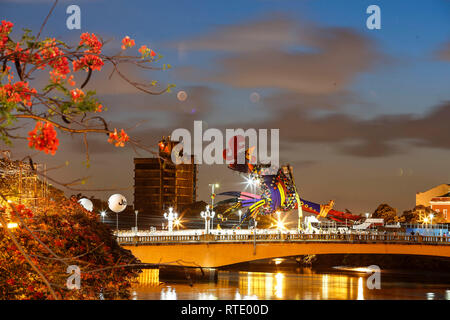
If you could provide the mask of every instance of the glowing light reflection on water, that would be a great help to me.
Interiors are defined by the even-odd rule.
[[[145,269],[140,275],[137,283],[133,288],[133,299],[198,299],[202,300],[227,299],[245,300],[266,299],[296,299],[300,300],[321,299],[345,299],[349,300],[382,299],[450,299],[450,283],[439,283],[423,284],[417,277],[407,281],[403,279],[393,281],[382,278],[382,290],[369,290],[366,285],[366,277],[359,273],[352,274],[335,272],[317,273],[305,267],[300,273],[278,272],[267,272],[219,271],[217,283],[195,283],[191,286],[188,282],[162,282],[159,278],[159,271],[155,269]]]

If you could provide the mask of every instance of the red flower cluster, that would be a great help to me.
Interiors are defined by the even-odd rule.
[[[122,47],[121,45],[122,50],[125,50],[126,48],[130,48],[134,46],[135,45],[135,41],[128,36],[127,36],[122,39]]]
[[[75,86],[76,83],[75,82],[73,79],[74,77],[72,74],[67,81],[68,81],[69,85],[74,86]]]
[[[32,218],[33,216],[33,212],[22,204],[11,204],[11,206],[13,206],[12,210],[9,210],[11,215],[15,216],[18,215],[22,218]],[[0,208],[0,211],[4,211],[6,209],[4,208]]]
[[[73,68],[74,72],[75,72],[81,69],[87,71],[90,69],[100,71],[104,64],[103,60],[97,55],[101,53],[102,44],[94,34],[84,33],[80,37],[80,41],[79,45],[81,46],[85,45],[89,48],[85,50],[86,54],[80,59],[73,61]]]
[[[29,83],[27,82],[20,81],[13,84],[9,83],[4,85],[5,86],[0,86],[0,100],[6,100],[6,103],[19,103],[21,102],[28,106],[31,106],[31,96],[37,93],[36,89],[32,88],[29,88]]]
[[[8,40],[8,36],[11,31],[13,26],[14,26],[13,23],[12,23],[8,21],[2,20],[0,27],[0,50],[3,50]]]
[[[149,56],[153,58],[156,54],[153,50],[148,48],[146,45],[142,45],[140,49],[138,51],[141,53],[142,57],[142,58],[149,57]]]
[[[36,64],[40,64],[38,69],[44,69],[47,61],[49,66],[54,69],[50,72],[51,80],[57,83],[62,79],[65,79],[67,74],[70,73],[69,63],[63,52],[57,46],[55,39],[50,39],[45,41],[44,46],[41,51],[41,57],[35,55]]]
[[[80,40],[81,39],[79,44],[80,46],[85,45],[89,47],[91,49],[86,50],[85,52],[100,54],[102,48],[102,44],[98,39],[95,34],[84,33],[80,36]]]
[[[129,141],[129,137],[122,128],[120,134],[117,133],[117,129],[114,129],[114,132],[109,134],[109,137],[108,142],[112,144],[113,143],[114,143],[116,147],[124,147],[125,142]]]
[[[30,55],[30,49],[24,50],[21,48],[19,43],[17,43],[16,46],[17,47],[13,50],[8,49],[6,50],[6,54],[14,54],[14,58],[15,57],[21,62],[25,62],[29,59]]]
[[[130,298],[132,280],[138,275],[138,270],[124,267],[137,262],[130,252],[120,247],[114,240],[109,228],[105,225],[99,222],[98,214],[81,209],[77,202],[65,199],[57,200],[60,191],[49,191],[51,196],[57,199],[46,201],[40,200],[38,205],[33,205],[34,216],[30,218],[24,217],[23,221],[27,228],[21,227],[15,229],[14,233],[21,247],[27,252],[34,253],[28,257],[43,274],[47,275],[51,282],[57,298],[63,300],[88,299],[98,299],[99,292],[103,292],[104,299],[125,299]],[[15,245],[6,234],[5,229],[0,227],[0,300],[35,299],[53,299],[45,285],[38,277]],[[67,278],[65,274],[67,266],[65,263],[49,263],[48,259],[40,258],[49,254],[49,250],[69,263],[80,265],[82,271],[81,276],[82,285],[80,290],[66,290],[66,284]],[[17,188],[18,183],[13,176],[7,176],[8,183]],[[107,272],[98,271],[111,267]],[[4,210],[0,207],[0,214],[5,214]]]
[[[70,91],[72,99],[75,103],[77,103],[83,100],[84,95],[85,96],[84,92],[80,89],[77,88]]]
[[[29,138],[28,136],[29,143],[29,147],[32,148],[54,155],[57,149],[60,141],[56,138],[57,134],[52,124],[47,122],[45,124],[41,122],[37,122],[34,130],[29,132]]]
[[[98,70],[99,72],[104,64],[104,63],[102,59],[95,55],[86,55],[81,58],[81,59],[73,61],[73,68],[74,72],[79,71],[77,70],[83,69],[88,72],[89,67],[93,70]]]

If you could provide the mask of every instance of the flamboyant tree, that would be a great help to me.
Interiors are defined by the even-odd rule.
[[[56,0],[38,33],[34,34],[29,30],[25,30],[20,38],[13,39],[11,33],[14,27],[13,22],[2,20],[0,27],[0,139],[7,145],[18,139],[26,139],[30,148],[53,155],[57,152],[60,144],[59,133],[82,135],[86,148],[87,160],[89,160],[87,136],[91,134],[107,134],[106,142],[122,148],[127,142],[137,147],[146,148],[120,128],[110,128],[107,121],[103,116],[105,109],[93,90],[85,89],[93,73],[102,71],[106,64],[110,64],[113,72],[130,85],[145,93],[156,95],[168,92],[174,85],[161,86],[154,79],[144,83],[134,81],[121,71],[122,64],[130,64],[145,69],[158,70],[170,68],[171,65],[153,66],[162,56],[143,44],[137,51],[135,41],[126,35],[122,40],[120,51],[113,55],[104,54],[105,43],[97,34],[83,33],[77,43],[69,44],[54,38],[41,38],[42,30],[58,1]],[[27,207],[12,201],[8,194],[0,191],[0,298],[14,299],[41,298],[63,299],[70,298],[98,298],[100,293],[106,298],[125,298],[129,296],[130,279],[136,276],[136,272],[124,267],[137,262],[131,254],[117,245],[109,228],[99,222],[98,216],[83,209],[76,201],[59,199],[44,206]],[[81,265],[83,285],[81,290],[70,291],[65,286],[66,268],[69,263]],[[15,178],[2,173],[3,185],[8,185],[8,190],[14,190]],[[33,79],[47,77],[47,83],[41,87],[32,87]],[[36,168],[31,157],[26,157],[33,174],[44,176]],[[74,80],[76,74],[81,74],[83,80],[78,83]],[[24,129],[29,133],[25,136],[19,135]],[[6,227],[11,223],[19,226],[15,228]],[[59,183],[67,187],[74,183]]]
[[[106,299],[129,298],[131,285],[138,273],[137,269],[130,268],[139,264],[130,251],[121,248],[111,235],[111,231],[108,226],[100,222],[97,214],[85,210],[75,201],[69,200],[58,202],[51,201],[48,205],[35,208],[31,210],[23,205],[14,205],[0,208],[0,214],[9,216],[9,224],[14,223],[19,226],[13,229],[0,228],[0,299],[98,299],[102,297]],[[67,272],[68,266],[77,266],[80,270],[80,287],[76,290],[69,290],[66,284],[69,276]]]
[[[175,85],[169,85],[159,90],[149,90],[158,86],[157,81],[152,80],[145,84],[130,80],[120,69],[120,65],[129,63],[145,69],[168,69],[171,65],[165,65],[161,68],[151,66],[162,56],[144,45],[134,55],[127,52],[135,46],[135,41],[127,36],[122,39],[122,51],[114,55],[106,55],[102,53],[104,43],[96,34],[83,33],[75,47],[53,38],[40,39],[38,35],[34,36],[26,29],[21,39],[15,40],[11,39],[10,34],[14,26],[12,22],[2,20],[0,28],[0,138],[6,143],[11,143],[12,139],[21,138],[13,134],[22,119],[30,119],[35,121],[34,129],[29,131],[27,139],[29,147],[54,155],[59,145],[57,130],[74,134],[106,133],[108,137],[107,141],[118,147],[123,147],[126,142],[138,144],[123,129],[109,128],[107,122],[101,115],[104,109],[93,90],[83,90],[89,81],[93,72],[101,71],[106,63],[111,64],[114,72],[129,84],[148,94],[161,94],[169,91]],[[33,88],[30,84],[36,73],[43,70],[48,72],[48,84],[43,88]],[[73,80],[75,73],[85,73],[85,79],[80,85]]]

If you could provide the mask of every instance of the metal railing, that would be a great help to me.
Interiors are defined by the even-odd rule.
[[[121,236],[117,237],[118,243],[124,245],[147,245],[170,244],[207,243],[242,243],[255,242],[260,243],[264,242],[268,243],[273,242],[302,242],[363,243],[392,243],[430,245],[450,245],[450,238],[445,236],[400,235],[396,234],[299,234],[287,233],[271,234],[224,234],[220,235],[216,234],[188,235],[158,235],[136,236]]]

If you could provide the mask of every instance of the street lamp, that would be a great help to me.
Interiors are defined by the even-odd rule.
[[[178,214],[174,212],[172,207],[169,208],[169,213],[164,213],[164,218],[168,220],[168,231],[171,232],[173,231],[173,221],[177,218]]]
[[[219,188],[219,184],[215,183],[213,184],[209,184],[209,185],[211,188],[211,210],[213,210],[214,206],[215,192],[215,188]],[[211,223],[211,228],[213,229],[213,216],[210,223]]]
[[[433,224],[433,220],[434,216],[433,214],[428,215],[430,216],[431,224],[432,225]]]
[[[181,224],[181,222],[180,218],[176,218],[174,221],[174,225],[177,229],[178,231]]]
[[[215,213],[212,209],[210,212],[209,207],[209,205],[206,206],[206,211],[202,211],[200,214],[203,219],[205,220],[205,233],[208,234],[209,234],[210,220],[214,218]]]
[[[14,222],[10,222],[7,224],[7,228],[10,229],[14,229],[18,227],[18,223]]]
[[[104,223],[104,220],[106,215],[106,211],[104,210],[103,209],[100,213],[100,214],[102,218],[102,223]]]
[[[137,222],[138,218],[138,210],[135,210],[135,218],[136,216],[135,223],[135,230],[137,234],[138,231],[138,226]]]

